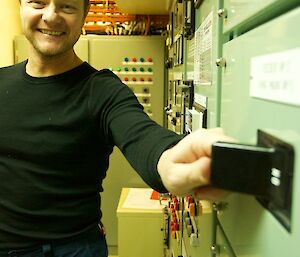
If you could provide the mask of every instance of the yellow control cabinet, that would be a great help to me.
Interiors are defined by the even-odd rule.
[[[163,234],[162,230],[163,224],[163,209],[164,205],[160,205],[159,201],[150,199],[153,190],[148,188],[123,188],[117,210],[118,226],[118,257],[163,257]]]

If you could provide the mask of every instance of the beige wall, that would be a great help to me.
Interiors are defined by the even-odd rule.
[[[13,50],[13,39],[15,35],[21,34],[21,27],[19,15],[19,0],[0,0],[0,57],[0,67],[7,66],[13,64],[14,57]]]

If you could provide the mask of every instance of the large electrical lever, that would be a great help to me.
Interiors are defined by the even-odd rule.
[[[291,208],[293,174],[294,152],[293,147],[289,144],[259,129],[257,145],[249,145],[233,143],[219,142],[213,144],[212,149],[211,180],[212,186],[232,191],[254,195],[258,198],[261,203],[268,209],[289,229]]]

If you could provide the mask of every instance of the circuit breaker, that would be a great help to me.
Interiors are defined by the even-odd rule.
[[[167,235],[164,241],[165,245],[164,257],[192,256],[205,257],[209,256],[210,252],[211,231],[212,223],[212,207],[211,202],[195,200],[192,196],[183,197],[179,197],[172,195],[169,196],[168,204],[165,208],[164,217],[165,227],[165,235]]]

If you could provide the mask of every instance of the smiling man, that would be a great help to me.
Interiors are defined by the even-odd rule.
[[[100,197],[99,192],[103,192],[102,183],[109,165],[109,158],[114,146],[118,147],[147,184],[158,191],[184,195],[192,193],[200,194],[206,198],[219,192],[209,187],[211,144],[218,140],[230,140],[221,129],[199,130],[184,138],[158,125],[145,114],[132,91],[116,76],[108,70],[98,71],[78,58],[73,49],[81,33],[81,29],[88,11],[89,0],[20,0],[20,11],[24,33],[30,43],[29,60],[0,70],[0,257],[52,257],[106,257],[108,253],[101,221]]]
[[[20,11],[22,22],[23,31],[26,37],[30,42],[30,60],[27,65],[26,69],[29,74],[35,76],[46,76],[55,74],[58,72],[63,72],[77,66],[83,62],[74,54],[73,47],[79,38],[89,6],[89,1],[83,0],[79,1],[75,0],[59,1],[21,1]]]

